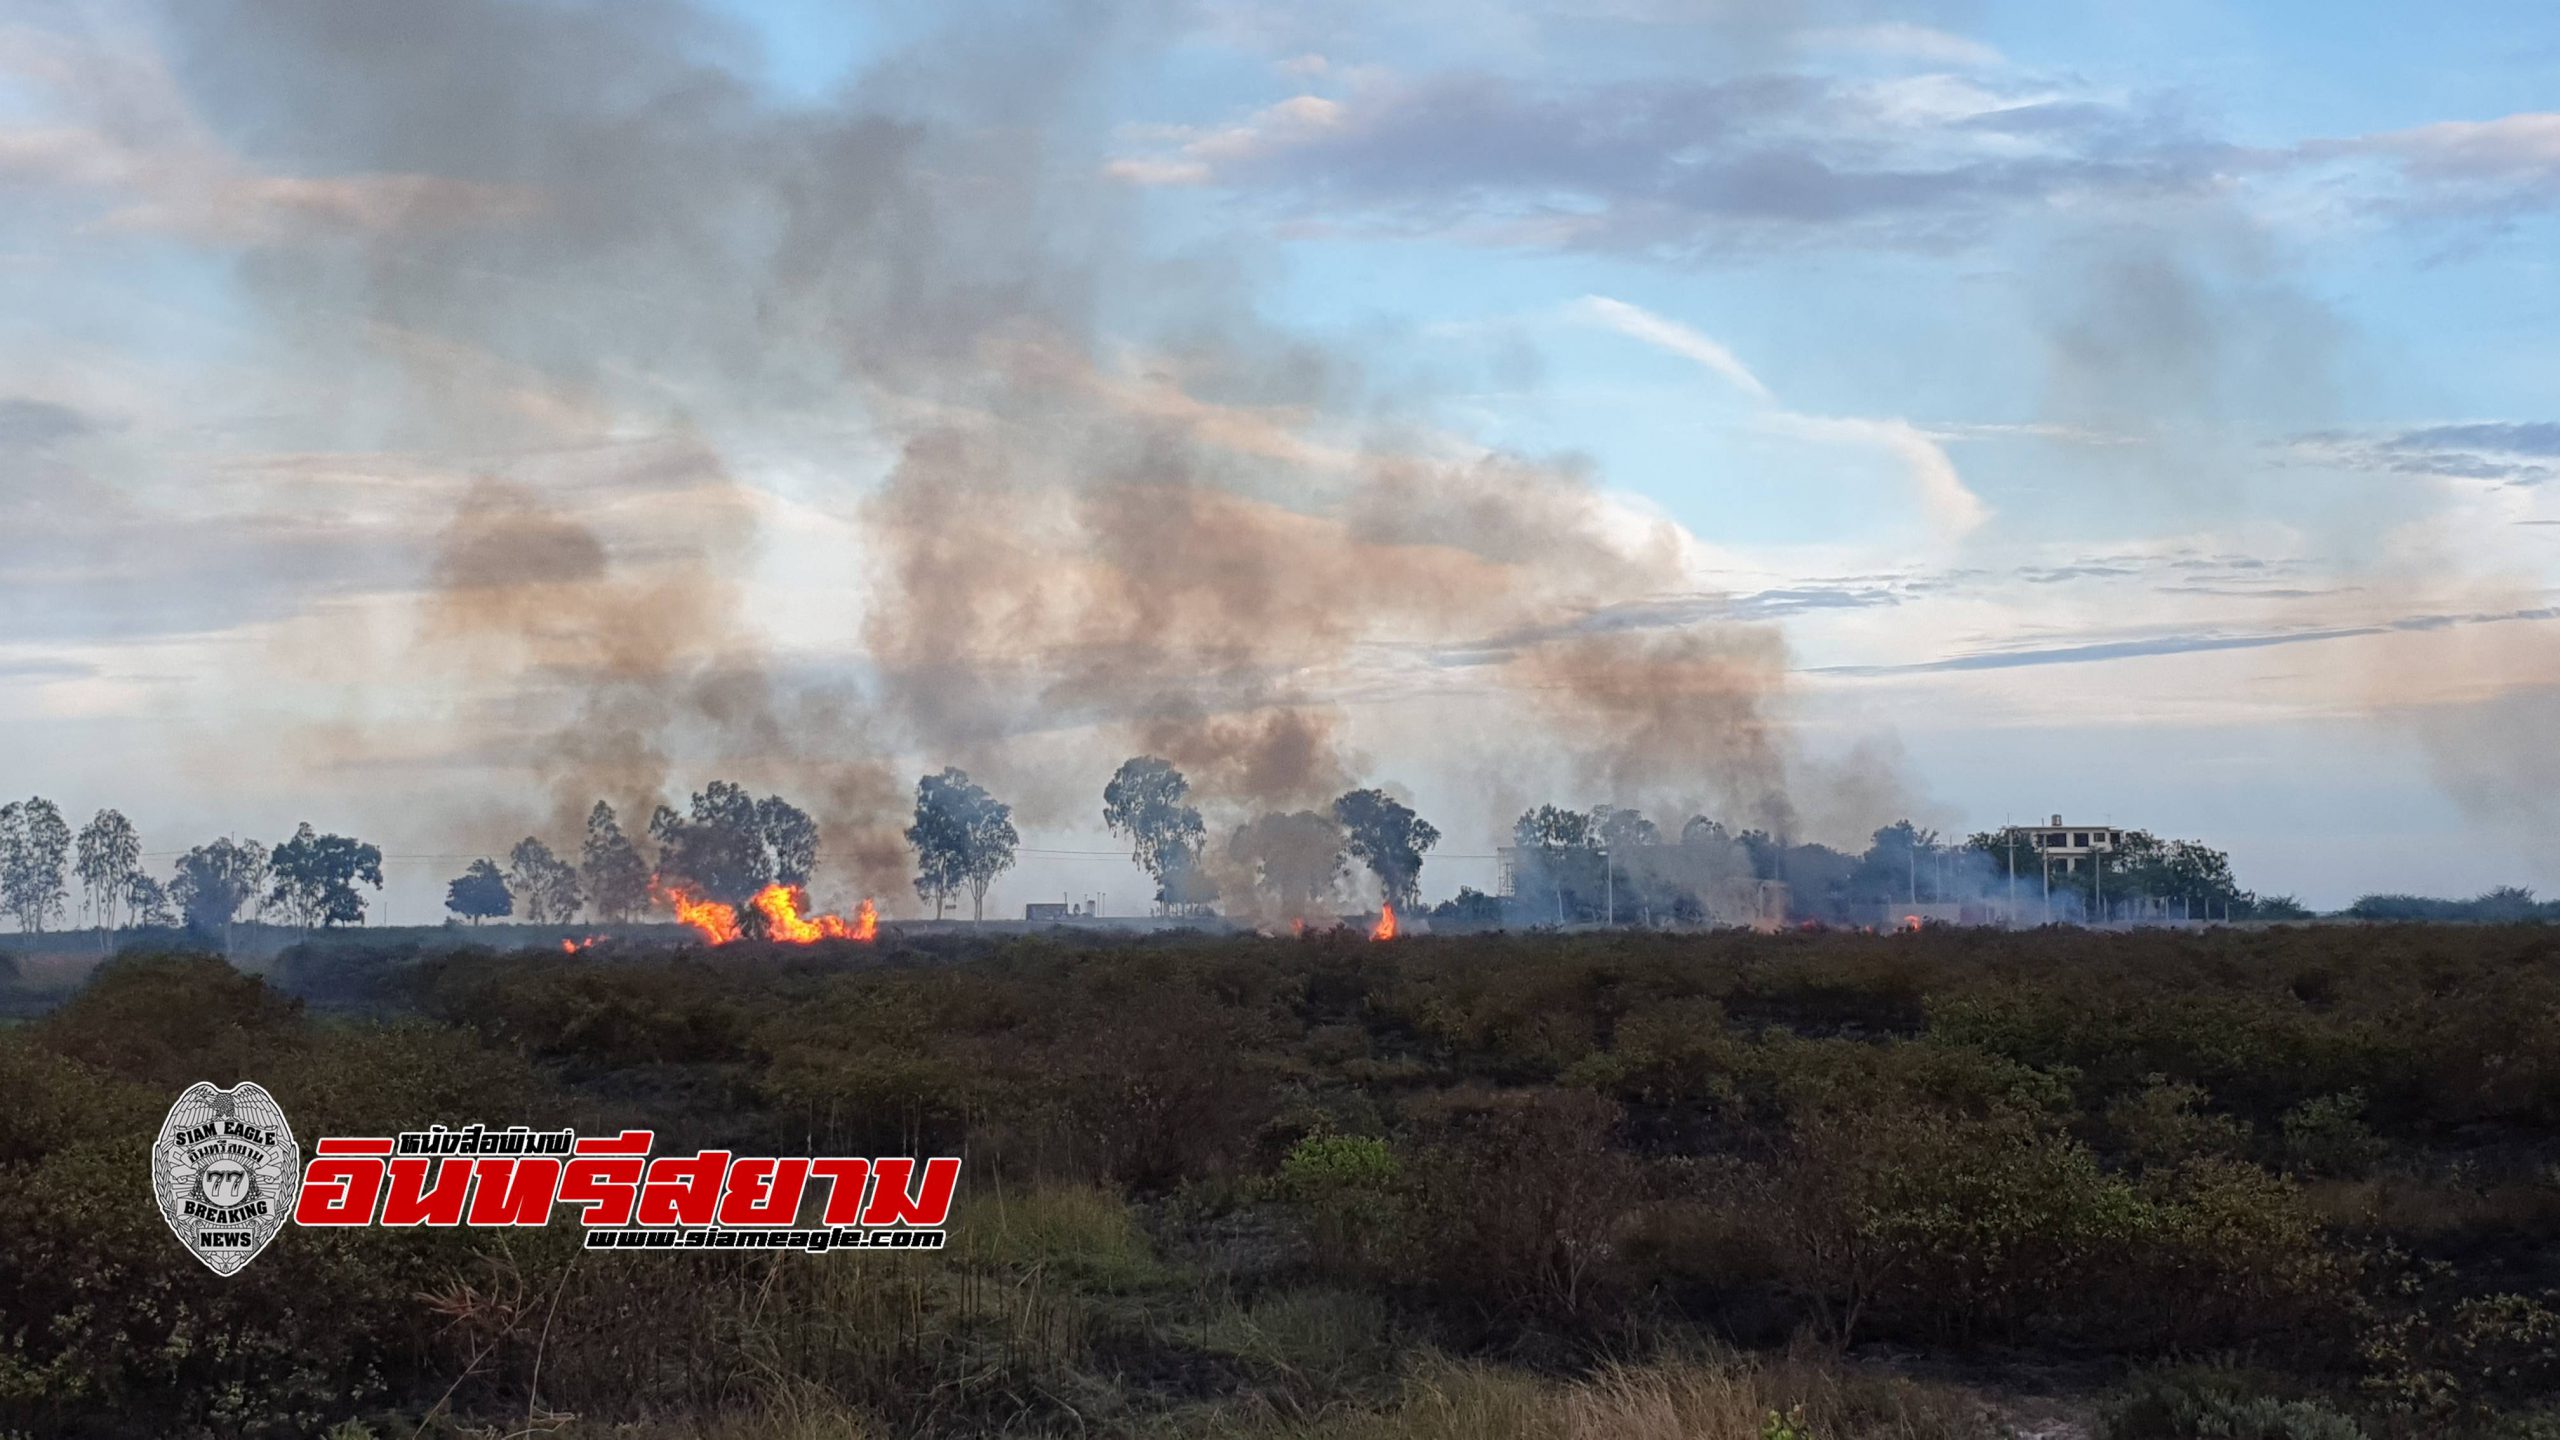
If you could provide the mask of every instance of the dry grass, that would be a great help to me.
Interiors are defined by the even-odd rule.
[[[1378,1298],[1355,1291],[1322,1287],[1274,1291],[1245,1302],[1230,1301],[1213,1311],[1201,1328],[1201,1344],[1207,1349],[1237,1357],[1288,1380],[1331,1389],[1365,1368],[1385,1369],[1377,1362],[1389,1335],[1386,1308]]]
[[[1827,1440],[1971,1440],[1996,1434],[1980,1402],[1961,1391],[1900,1379],[1859,1376],[1808,1356],[1755,1360],[1725,1355],[1610,1367],[1589,1379],[1561,1381],[1492,1366],[1438,1359],[1413,1372],[1399,1401],[1384,1410],[1334,1414],[1312,1424],[1280,1431],[1304,1440],[1765,1440],[1773,1416],[1801,1410],[1803,1432]]]
[[[963,1205],[953,1222],[953,1251],[965,1264],[1061,1275],[1093,1290],[1114,1291],[1138,1289],[1162,1280],[1165,1272],[1129,1204],[1118,1193],[1093,1185],[1053,1184],[1008,1187],[998,1183]]]

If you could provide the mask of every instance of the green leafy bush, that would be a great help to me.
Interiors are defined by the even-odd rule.
[[[2236,1377],[2194,1372],[2145,1375],[2109,1401],[2100,1413],[2101,1440],[2368,1440],[2368,1433],[2356,1420],[2318,1402],[2252,1393]]]

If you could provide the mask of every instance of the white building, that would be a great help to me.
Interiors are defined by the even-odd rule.
[[[2021,873],[2031,860],[2040,869],[2047,867],[2057,873],[2073,873],[2098,854],[2111,853],[2122,846],[2125,831],[2105,825],[2065,824],[2060,814],[2054,814],[2048,824],[2010,827],[2006,838],[2016,849]]]

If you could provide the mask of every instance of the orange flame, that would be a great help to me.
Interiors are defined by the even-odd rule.
[[[1380,917],[1370,933],[1370,938],[1374,941],[1386,941],[1395,939],[1399,933],[1396,913],[1391,902],[1382,902]]]
[[[581,939],[573,940],[564,938],[561,943],[563,952],[573,954],[593,946],[609,937],[601,935],[590,935]]]
[[[679,886],[667,886],[663,892],[679,922],[696,929],[707,943],[715,946],[731,943],[742,937],[735,908],[715,901],[698,900]]]
[[[1914,915],[1905,915],[1903,919],[1901,928],[1907,931],[1917,931],[1923,928],[1923,922],[1920,916]]]
[[[765,938],[779,943],[810,944],[825,938],[872,942],[877,934],[877,909],[872,899],[863,900],[851,920],[834,914],[802,915],[807,896],[797,887],[771,883],[750,899],[750,906],[763,917]],[[709,945],[727,945],[745,937],[736,908],[723,903],[698,899],[679,886],[654,884],[653,888],[670,904],[678,921],[695,929]],[[605,937],[593,937],[570,948],[579,948]]]
[[[799,911],[806,898],[797,888],[776,884],[767,886],[750,903],[767,918],[767,938],[781,942],[807,945],[821,939],[845,939],[868,942],[876,938],[877,918],[875,903],[865,898],[851,921],[830,913],[805,918]]]

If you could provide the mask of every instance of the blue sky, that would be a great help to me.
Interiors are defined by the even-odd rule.
[[[0,4],[0,614],[0,789],[130,812],[157,850],[311,820],[385,837],[404,919],[431,914],[449,856],[560,830],[593,794],[644,804],[738,769],[783,792],[824,790],[845,889],[895,889],[889,815],[917,769],[962,762],[1016,797],[1038,849],[995,899],[1141,890],[1092,812],[1115,757],[1152,746],[1188,754],[1213,811],[1234,818],[1356,780],[1407,793],[1470,856],[1539,799],[1767,816],[1841,843],[1904,813],[1956,833],[2054,811],[2227,845],[2246,884],[2333,906],[2369,889],[2560,885],[2560,787],[2555,216],[2560,209],[2560,23],[2545,6],[1661,0],[876,8],[798,1],[155,6]],[[1427,894],[1490,880],[1489,861],[1427,870]]]

